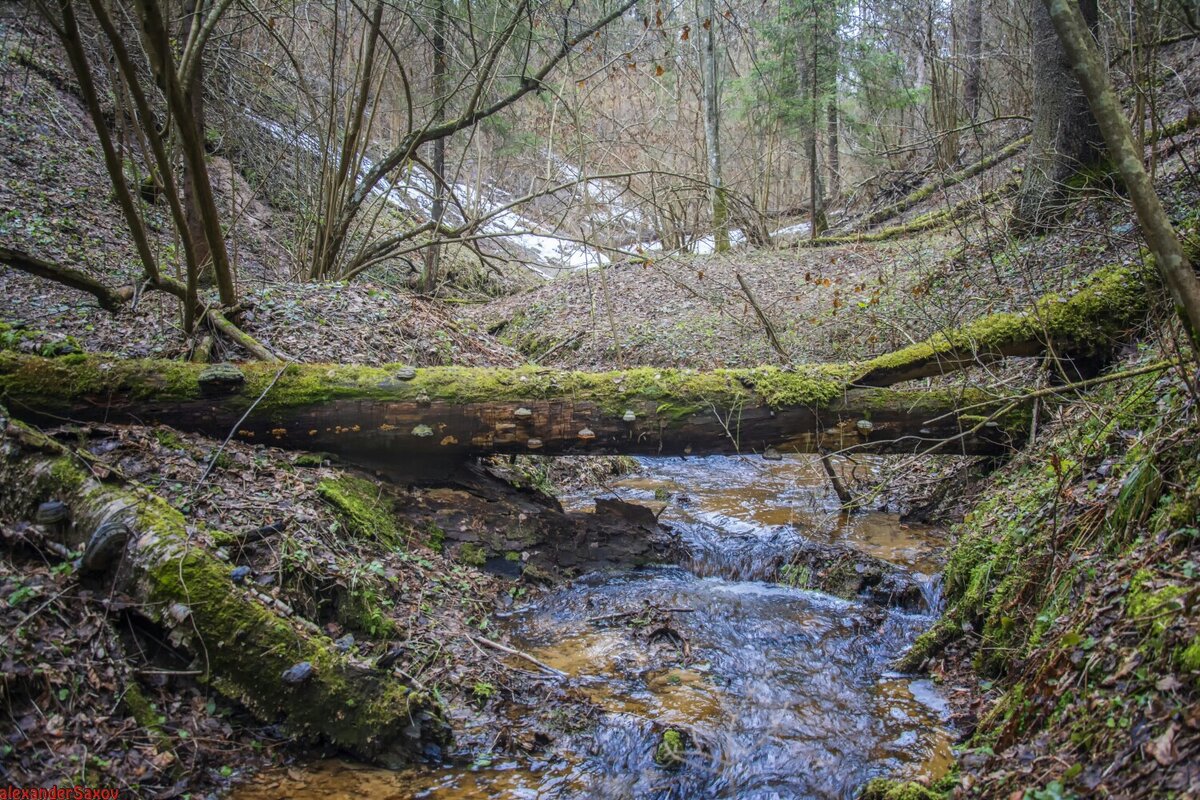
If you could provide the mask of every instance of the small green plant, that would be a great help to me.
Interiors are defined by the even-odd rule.
[[[169,450],[181,450],[185,449],[185,443],[179,435],[170,429],[162,428],[157,428],[153,434],[155,439],[161,446]]]
[[[481,704],[485,703],[496,694],[496,689],[490,682],[478,681],[473,686],[471,692],[472,698]]]

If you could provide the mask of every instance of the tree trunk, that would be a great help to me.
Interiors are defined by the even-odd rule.
[[[432,87],[436,110],[431,123],[436,125],[444,121],[447,96],[446,76],[447,70],[446,43],[446,19],[445,0],[437,0],[434,12],[432,43],[433,51]],[[432,141],[433,155],[432,160],[434,191],[431,207],[431,218],[439,228],[443,221],[445,206],[445,163],[446,137]],[[422,277],[422,288],[425,293],[431,295],[436,289],[440,265],[441,249],[438,244],[439,234],[435,228],[431,243],[425,252],[424,273]],[[483,165],[477,165],[477,169],[481,169]]]
[[[967,120],[974,122],[977,118],[980,101],[982,73],[982,42],[983,0],[967,0],[965,15],[965,72],[963,82],[963,104]]]
[[[721,156],[719,133],[719,76],[716,40],[718,20],[716,14],[715,0],[705,0],[700,25],[703,32],[701,54],[703,81],[703,106],[706,146],[707,178],[709,186],[714,243],[714,249],[718,252],[728,251],[730,246],[728,222],[729,218],[727,198],[722,181]]]
[[[340,654],[326,635],[296,619],[277,600],[231,581],[231,565],[214,557],[201,543],[222,534],[196,525],[159,497],[139,488],[122,488],[95,478],[83,458],[47,437],[7,419],[0,408],[0,474],[6,508],[29,514],[42,500],[57,499],[69,506],[71,519],[61,545],[84,551],[83,569],[93,573],[115,570],[114,593],[133,598],[133,608],[168,629],[172,643],[194,656],[196,669],[222,694],[240,703],[264,723],[282,723],[286,730],[307,740],[327,742],[360,758],[393,765],[418,759],[427,743],[446,744],[450,732],[435,702],[424,693],[414,692],[386,670],[373,670]],[[304,662],[312,668],[306,679],[298,682],[283,675]],[[99,546],[106,539],[112,549]]]
[[[1135,146],[1130,127],[1104,64],[1099,55],[1089,30],[1091,21],[1064,0],[1045,0],[1036,4],[1046,12],[1059,36],[1068,59],[1080,81],[1113,159],[1128,190],[1144,236],[1153,254],[1156,267],[1173,298],[1177,312],[1194,346],[1200,350],[1200,284],[1185,252],[1143,166],[1141,148]]]
[[[827,107],[827,152],[826,156],[828,175],[828,193],[830,197],[836,198],[840,192],[839,125],[839,113],[836,96],[830,96]]]
[[[1018,229],[1031,232],[1043,230],[1060,218],[1066,206],[1069,179],[1081,169],[1093,164],[1101,157],[1101,135],[1077,79],[1071,70],[1071,61],[1061,43],[1042,0],[1033,0],[1032,32],[1034,86],[1033,130],[1020,189],[1014,206],[1013,221]],[[1088,27],[1094,30],[1097,22],[1097,0],[1079,0],[1079,8]]]
[[[822,235],[828,228],[825,206],[824,188],[822,184],[818,150],[818,129],[820,89],[820,80],[818,72],[817,43],[817,25],[814,20],[809,63],[809,82],[810,94],[809,98],[810,114],[807,136],[807,155],[809,171],[810,215],[810,238],[816,238]]]
[[[188,237],[197,268],[196,281],[201,287],[211,287],[215,280],[211,247],[208,242],[205,223],[197,195],[193,170],[185,160],[182,168],[181,185],[183,206],[186,219],[186,231],[182,232]],[[199,59],[190,83],[182,89],[189,107],[193,125],[203,143],[205,135],[205,117],[203,99],[203,82],[204,78],[203,59]],[[188,40],[193,28],[201,24],[195,12],[195,0],[189,0],[184,7],[184,19],[179,40],[181,49]]]

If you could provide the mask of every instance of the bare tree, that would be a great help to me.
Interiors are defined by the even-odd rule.
[[[730,247],[729,232],[729,215],[726,191],[722,183],[719,106],[719,72],[716,42],[718,25],[715,0],[703,0],[700,26],[703,32],[701,36],[701,62],[703,78],[703,98],[707,175],[715,249],[719,252],[727,251]]]

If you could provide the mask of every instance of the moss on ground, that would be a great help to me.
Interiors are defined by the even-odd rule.
[[[1067,413],[1059,425],[993,477],[991,486],[957,530],[957,541],[944,574],[948,608],[942,619],[914,645],[902,665],[911,670],[969,632],[968,652],[1002,692],[981,718],[969,746],[996,753],[977,778],[976,794],[1003,796],[1028,784],[1010,758],[1014,744],[1036,739],[1060,758],[1043,778],[1072,793],[1073,782],[1085,769],[1116,782],[1129,766],[1121,754],[1169,729],[1176,710],[1187,706],[1200,686],[1200,605],[1195,602],[1197,511],[1200,506],[1200,442],[1189,407],[1190,397],[1178,380],[1160,372],[1100,387]],[[1168,760],[1152,776],[1155,781],[1172,781]]]
[[[397,524],[391,496],[377,484],[360,477],[343,474],[336,477],[323,478],[317,485],[317,494],[332,506],[347,531],[354,537],[375,540],[390,548],[400,547],[403,542]]]
[[[859,795],[859,800],[941,800],[945,795],[919,783],[894,781],[886,779],[874,779],[863,788]]]

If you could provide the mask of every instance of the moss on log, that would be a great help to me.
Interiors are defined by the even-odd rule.
[[[190,531],[184,517],[160,497],[137,488],[119,487],[96,479],[83,462],[46,437],[13,421],[4,420],[1,409],[0,466],[6,511],[20,513],[51,497],[66,503],[72,512],[67,544],[79,546],[104,523],[121,522],[132,532],[117,570],[117,587],[138,602],[138,610],[169,629],[172,641],[194,655],[197,669],[223,694],[239,702],[266,723],[282,721],[287,730],[302,738],[327,742],[360,758],[396,764],[418,756],[429,743],[445,744],[449,731],[435,702],[422,692],[413,691],[393,676],[352,661],[338,653],[331,640],[311,628],[283,615],[231,581],[229,565],[206,550]],[[283,674],[301,662],[311,665],[311,673],[303,682],[288,681]]]
[[[979,417],[959,419],[956,407],[989,402],[985,393],[956,390],[899,391],[851,386],[857,365],[820,365],[791,369],[763,368],[702,372],[648,368],[602,373],[566,372],[527,367],[515,369],[378,367],[309,365],[242,365],[237,372],[183,362],[125,360],[100,356],[80,356],[52,360],[0,352],[0,392],[14,414],[36,421],[62,418],[157,422],[224,438],[231,430],[241,441],[332,453],[366,466],[401,468],[433,459],[454,460],[486,453],[594,454],[606,453],[683,454],[761,452],[770,447],[799,453],[850,447],[878,452],[918,452],[945,441],[952,452],[996,453],[1022,437],[1025,415],[1016,413],[965,435]]]
[[[854,233],[800,240],[791,246],[798,248],[820,247],[881,242],[939,228],[976,213],[984,206],[991,204],[1016,190],[1017,184],[1014,180],[976,198],[968,198],[951,207],[923,214],[902,224],[863,233]]]
[[[1106,354],[1144,319],[1150,308],[1154,290],[1149,281],[1154,273],[1152,263],[1109,266],[1094,273],[1079,291],[1071,295],[1050,294],[1040,298],[1028,312],[992,314],[962,327],[936,334],[928,339],[866,362],[854,382],[859,385],[882,386],[947,373],[1005,357],[1038,355],[1051,345],[1057,355],[1092,356]]]
[[[868,215],[859,224],[864,228],[872,227],[900,215],[930,197],[936,192],[959,184],[1013,157],[1028,145],[1031,137],[1027,135],[1014,140],[999,150],[960,170],[937,179],[915,190],[903,198]]]

